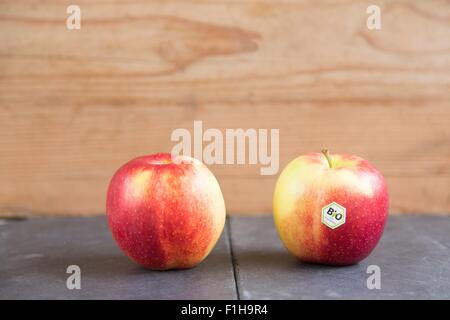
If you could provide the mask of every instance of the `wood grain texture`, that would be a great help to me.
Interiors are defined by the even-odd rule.
[[[107,183],[117,167],[137,155],[171,150],[170,133],[177,128],[192,128],[193,120],[203,120],[204,128],[280,128],[280,167],[297,155],[327,147],[336,152],[354,153],[366,158],[382,171],[388,182],[391,194],[391,211],[398,213],[450,213],[450,126],[450,6],[448,1],[305,1],[166,1],[76,1],[82,12],[82,30],[70,31],[65,28],[66,8],[73,1],[21,1],[3,0],[0,6],[0,216],[31,214],[93,214],[103,212]],[[259,176],[259,166],[242,165],[210,167],[221,182],[229,213],[251,213],[270,212],[272,193],[277,176]],[[370,32],[366,27],[366,6],[376,3],[382,8],[382,30]]]

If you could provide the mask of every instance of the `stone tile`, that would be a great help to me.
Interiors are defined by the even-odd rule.
[[[12,220],[0,220],[0,299],[236,299],[236,292],[227,234],[225,229],[220,241],[207,259],[194,269],[179,271],[150,271],[140,267],[123,255],[114,242],[109,232],[105,217],[93,218],[39,218],[20,221]],[[66,285],[66,268],[72,264],[80,266],[82,279],[81,290],[67,290]]]
[[[391,216],[382,239],[372,254],[360,263],[349,267],[330,267],[300,263],[285,250],[275,230],[272,217],[232,217],[230,223],[230,229],[237,274],[240,299],[450,299],[450,217],[432,216]],[[368,276],[366,272],[369,265],[378,265],[381,269],[381,290],[369,290],[366,285]]]

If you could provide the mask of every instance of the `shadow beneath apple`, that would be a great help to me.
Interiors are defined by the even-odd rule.
[[[88,277],[103,280],[114,279],[120,277],[124,277],[146,275],[160,276],[163,274],[172,274],[172,277],[175,273],[188,274],[195,272],[202,272],[213,273],[231,270],[231,263],[228,253],[217,252],[209,256],[202,262],[194,268],[186,269],[158,270],[154,270],[148,269],[138,264],[119,251],[98,253],[79,251],[48,255],[44,253],[38,257],[28,259],[24,258],[24,262],[21,266],[21,273],[25,274],[30,273],[56,277],[66,278],[70,275],[66,273],[68,266],[73,265],[79,266],[84,278]]]
[[[359,265],[339,266],[333,266],[302,262],[284,250],[270,250],[266,251],[260,250],[244,250],[238,250],[235,254],[235,260],[238,268],[245,268],[246,271],[265,272],[290,272],[302,270],[314,272],[315,271],[322,272],[336,270],[336,268],[354,268]]]

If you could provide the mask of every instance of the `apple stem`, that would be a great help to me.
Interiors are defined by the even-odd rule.
[[[328,163],[330,168],[333,168],[332,162],[330,156],[328,149],[323,149],[322,152],[327,160]]]

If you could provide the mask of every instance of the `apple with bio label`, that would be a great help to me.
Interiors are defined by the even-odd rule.
[[[150,269],[158,270],[190,268],[198,264],[209,254],[221,235],[225,222],[225,204],[220,187],[215,177],[205,165],[196,159],[185,157],[173,159],[168,152],[135,158],[124,165],[113,176],[108,187],[106,209],[108,222],[114,238],[124,253],[139,264]]]
[[[388,214],[389,197],[384,177],[369,162],[358,156],[341,154],[329,154],[326,149],[320,153],[312,153],[298,157],[292,161],[284,168],[277,181],[273,201],[274,221],[281,240],[289,251],[300,260],[305,262],[332,265],[349,265],[359,262],[370,254],[377,244],[382,235]]]

